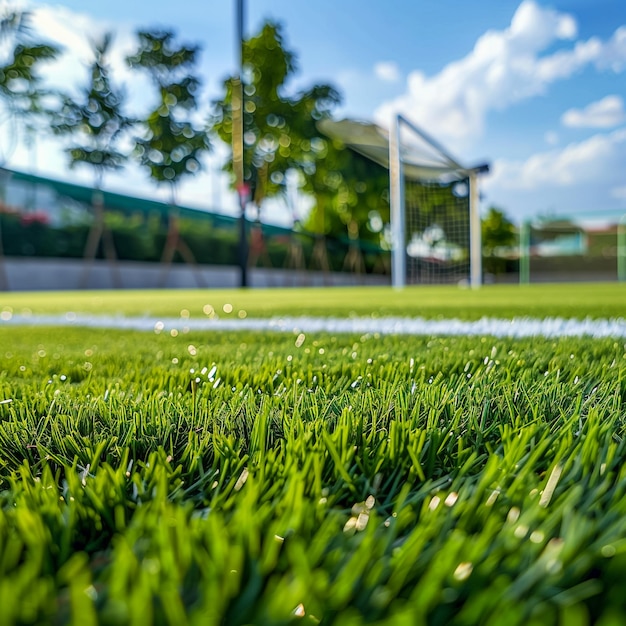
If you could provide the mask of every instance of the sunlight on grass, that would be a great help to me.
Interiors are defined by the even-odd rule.
[[[463,289],[455,286],[409,287],[403,290],[379,287],[239,290],[175,290],[3,293],[0,300],[0,312],[37,314],[74,312],[134,316],[150,315],[154,316],[202,318],[213,315],[236,318],[290,315],[351,316],[390,315],[476,319],[485,316],[507,318],[515,316],[593,318],[623,317],[626,310],[626,286],[616,283],[571,284],[515,286],[507,285],[487,286],[480,290]]]
[[[625,453],[626,345],[618,340],[453,338],[235,332],[178,334],[84,329],[0,327],[0,588],[3,624],[64,623],[84,614],[103,624],[264,623],[430,623],[568,623],[578,613],[593,623],[606,614],[624,618],[619,588],[626,571],[626,476]]]

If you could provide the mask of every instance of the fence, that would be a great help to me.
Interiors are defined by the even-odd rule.
[[[183,207],[173,207],[164,203],[107,192],[99,192],[89,188],[7,170],[0,170],[0,264],[3,257],[34,257],[84,259],[86,279],[91,262],[97,259],[108,259],[114,274],[117,261],[141,261],[161,264],[165,269],[169,264],[186,262],[195,265],[233,266],[238,264],[239,219],[218,213]],[[388,273],[389,253],[368,242],[323,236],[301,230],[293,230],[259,222],[247,222],[250,267],[285,268],[295,270],[352,271],[383,274]],[[350,261],[356,253],[363,262],[356,265]]]
[[[518,279],[521,284],[533,282],[591,281],[626,281],[626,215],[601,218],[591,216],[584,219],[568,219],[528,222],[523,223],[517,232],[518,242],[514,245],[496,250],[491,257],[485,259],[485,268],[491,271],[495,282],[512,282]]]

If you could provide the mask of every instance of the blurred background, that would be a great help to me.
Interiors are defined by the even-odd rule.
[[[62,2],[0,2],[0,139],[2,256],[228,265],[241,264],[240,238],[241,184],[245,183],[247,266],[390,276],[389,185],[387,169],[320,131],[319,120],[368,120],[385,130],[400,113],[441,142],[462,163],[490,162],[490,171],[480,182],[484,282],[625,278],[623,221],[626,214],[626,80],[626,9],[614,1],[492,1],[473,6],[451,0],[419,3],[319,2],[310,7],[287,2],[187,2],[183,10],[165,2],[124,4],[115,0],[106,3]],[[419,266],[413,282],[462,281],[464,269],[450,271],[451,261],[466,260],[468,247],[433,205],[430,218],[407,238],[407,256]],[[239,104],[242,112],[243,181],[233,171],[232,148]],[[236,100],[239,77],[243,85],[243,102]],[[454,218],[458,209],[445,210],[445,219]]]

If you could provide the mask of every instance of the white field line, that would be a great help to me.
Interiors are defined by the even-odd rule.
[[[63,315],[5,315],[0,318],[0,327],[15,326],[65,326],[140,330],[158,332],[197,330],[219,331],[224,330],[351,333],[414,335],[486,335],[500,337],[571,337],[588,336],[597,338],[608,337],[626,337],[626,318],[611,319],[517,318],[510,319],[484,318],[474,321],[466,321],[455,319],[435,319],[392,317],[353,317],[349,318],[301,317],[248,318],[171,318],[111,316],[68,313]]]

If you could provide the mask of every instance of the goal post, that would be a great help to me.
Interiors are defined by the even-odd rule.
[[[475,289],[482,284],[482,254],[481,239],[479,175],[489,170],[487,164],[467,168],[462,165],[431,137],[402,115],[397,115],[389,132],[390,207],[392,242],[392,285],[399,289],[407,284],[453,282],[465,281]]]

